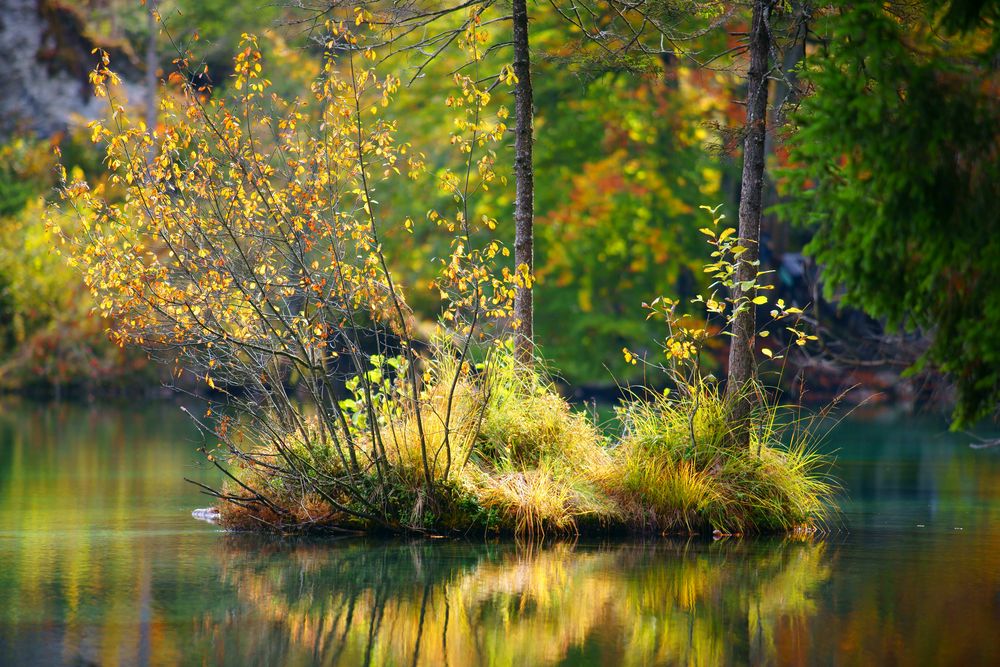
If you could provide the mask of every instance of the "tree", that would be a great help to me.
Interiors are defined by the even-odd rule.
[[[615,11],[605,26],[601,12],[591,11],[592,27],[574,7],[560,12],[588,38],[602,46],[609,61],[629,67],[642,67],[642,57],[679,57],[704,68],[733,66],[726,59],[746,54],[748,62],[746,72],[746,115],[742,130],[743,144],[743,163],[740,189],[738,234],[742,245],[737,259],[732,301],[738,309],[732,317],[727,391],[736,442],[746,443],[748,439],[745,424],[755,401],[757,373],[754,355],[757,303],[756,291],[760,264],[759,254],[762,201],[765,177],[765,146],[767,134],[768,92],[771,79],[783,78],[780,59],[776,57],[779,47],[778,32],[772,25],[773,10],[779,5],[775,0],[752,0],[749,32],[745,41],[712,54],[702,53],[694,36],[702,37],[725,25],[737,12],[741,3],[705,3],[699,8],[707,14],[716,14],[707,26],[685,26],[685,17],[673,3],[649,0],[635,3],[611,0],[610,5]],[[792,11],[790,24],[793,49],[798,47],[802,11]]]
[[[532,286],[534,262],[533,258],[534,234],[533,226],[534,214],[533,123],[533,101],[530,60],[528,14],[525,0],[513,0],[513,13],[512,17],[515,85],[515,114],[516,118],[514,156],[515,194],[514,216],[515,226],[514,255],[515,266],[522,279],[515,296],[514,313],[518,323],[516,342],[517,357],[522,363],[531,364],[534,359],[534,312]]]
[[[814,27],[824,42],[808,59],[802,74],[809,90],[792,119],[796,129],[789,142],[789,167],[781,172],[782,189],[790,201],[778,209],[783,216],[815,231],[807,250],[821,266],[826,294],[884,320],[888,329],[923,330],[931,339],[930,345],[910,371],[931,367],[952,377],[958,392],[953,426],[966,426],[994,411],[1000,399],[1000,338],[992,334],[1000,325],[1000,292],[997,288],[1000,240],[996,203],[1000,196],[1000,106],[997,95],[996,36],[988,5],[953,2],[944,17],[959,16],[961,28],[939,23],[940,3],[889,5],[877,2],[840,3]],[[980,5],[979,20],[969,19],[962,6]]]
[[[496,4],[494,0],[448,0],[444,2],[409,0],[405,2],[357,2],[353,0],[328,0],[324,15],[346,10],[352,13],[370,13],[373,19],[370,24],[378,29],[378,39],[387,47],[388,57],[417,54],[411,84],[471,25],[488,25],[498,21],[509,22],[511,26],[511,39],[491,45],[486,54],[510,46],[513,51],[513,66],[483,77],[495,85],[505,81],[513,83],[515,103],[514,160],[515,199],[513,213],[515,223],[514,244],[515,275],[518,282],[513,319],[517,328],[516,343],[517,357],[522,363],[531,364],[534,360],[533,322],[534,318],[533,281],[534,229],[533,104],[527,0],[513,0],[512,13],[489,18],[484,14]],[[469,66],[467,61],[454,71],[460,71]]]
[[[146,125],[150,133],[155,131],[157,119],[158,93],[158,73],[159,61],[157,48],[159,27],[159,18],[155,0],[144,0],[146,7],[148,32],[145,62],[146,108]]]
[[[747,74],[746,116],[739,212],[738,234],[746,250],[738,256],[734,294],[736,302],[746,298],[733,320],[730,348],[727,393],[732,406],[732,415],[737,441],[746,442],[748,437],[744,426],[753,404],[754,384],[757,376],[754,352],[756,329],[755,291],[759,265],[761,207],[764,179],[769,64],[772,45],[770,18],[774,4],[773,0],[754,0],[749,38],[749,66]]]

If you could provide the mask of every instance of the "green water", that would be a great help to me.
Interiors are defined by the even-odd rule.
[[[197,433],[175,406],[159,406],[134,415],[114,408],[39,407],[4,405],[0,414],[0,663],[16,665],[222,664],[239,665],[410,665],[897,664],[1000,664],[1000,451],[972,451],[937,422],[910,419],[846,423],[832,437],[846,494],[837,530],[822,540],[655,541],[624,544],[559,544],[530,548],[479,542],[286,541],[223,533],[190,517],[190,510],[207,502],[183,477],[212,482],[216,477],[199,462]]]

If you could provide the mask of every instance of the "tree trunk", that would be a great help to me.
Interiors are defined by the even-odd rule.
[[[157,47],[158,25],[156,14],[156,5],[154,0],[146,0],[148,36],[145,59],[146,73],[145,79],[146,89],[146,116],[145,120],[148,132],[151,137],[155,130],[157,119],[157,97],[158,87],[157,74],[158,66]],[[149,159],[155,158],[156,154],[155,146],[149,149]]]
[[[527,281],[533,281],[533,160],[532,156],[533,130],[533,97],[531,80],[527,9],[525,0],[513,0],[513,41],[514,57],[513,68],[517,81],[515,85],[515,158],[514,162],[515,190],[514,218],[515,224],[514,262],[519,274]],[[533,325],[533,295],[529,283],[518,287],[515,294],[514,315],[520,323],[516,333],[515,344],[516,356],[521,362],[531,364],[534,358]]]
[[[736,443],[748,442],[749,434],[746,422],[755,401],[753,383],[756,378],[756,366],[754,354],[755,322],[755,307],[751,302],[757,291],[740,289],[739,282],[756,280],[758,269],[762,193],[764,177],[766,124],[768,93],[768,68],[771,39],[768,27],[773,0],[754,0],[749,45],[750,64],[747,76],[747,111],[744,144],[744,157],[739,208],[738,234],[747,250],[738,257],[736,276],[737,284],[733,291],[736,299],[746,298],[748,302],[735,316],[732,329],[727,390]]]

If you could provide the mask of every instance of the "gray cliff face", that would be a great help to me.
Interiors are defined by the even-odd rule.
[[[87,77],[98,57],[90,52],[97,47],[105,48],[111,55],[113,69],[121,75],[130,101],[142,102],[142,88],[128,81],[138,81],[139,75],[134,59],[125,46],[100,44],[87,34],[81,15],[71,6],[55,0],[0,0],[0,53],[4,55],[0,83],[0,138],[9,136],[15,131],[30,131],[42,136],[47,136],[73,125],[83,124],[104,114],[108,102],[94,97]]]

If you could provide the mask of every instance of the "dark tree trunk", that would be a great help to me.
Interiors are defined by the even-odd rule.
[[[749,43],[750,64],[747,76],[747,111],[744,144],[744,157],[739,208],[738,234],[747,250],[738,257],[734,298],[753,300],[756,290],[741,290],[739,282],[754,280],[758,272],[761,208],[764,176],[766,124],[768,93],[768,68],[771,39],[768,27],[773,0],[754,0]],[[755,320],[755,306],[749,302],[735,316],[731,341],[727,390],[737,443],[746,443],[749,435],[746,422],[754,403],[753,383],[756,378],[756,366],[754,354]]]
[[[514,162],[515,190],[514,219],[515,223],[514,259],[515,267],[521,272],[525,266],[533,281],[533,161],[532,154],[533,132],[533,97],[531,81],[527,9],[525,0],[513,0],[513,40],[514,58],[513,67],[517,80],[515,87],[515,158]],[[514,316],[520,323],[515,340],[516,358],[525,363],[532,363],[534,356],[533,327],[533,296],[531,288],[526,285],[517,288],[515,295]]]

